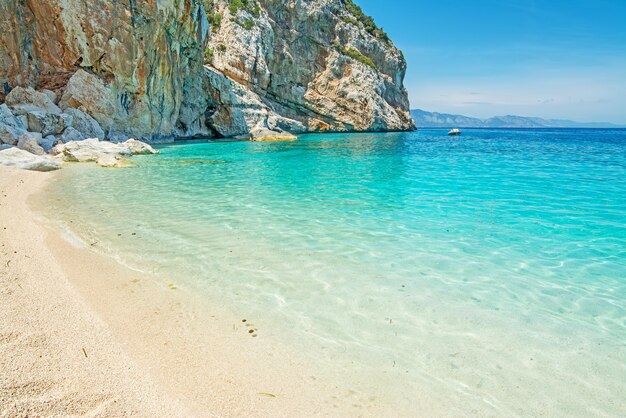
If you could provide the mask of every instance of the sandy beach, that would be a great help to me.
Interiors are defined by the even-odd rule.
[[[383,406],[366,394],[338,386],[316,375],[313,366],[299,361],[298,356],[273,340],[265,324],[255,324],[254,319],[206,306],[192,294],[165,280],[131,270],[99,254],[88,245],[68,240],[37,212],[35,195],[44,193],[47,182],[56,180],[57,173],[30,172],[0,167],[0,416],[57,416],[62,415],[115,416],[262,416],[377,415],[383,413]]]

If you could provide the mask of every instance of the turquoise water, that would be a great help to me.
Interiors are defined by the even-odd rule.
[[[137,157],[135,168],[112,170],[74,164],[54,187],[58,198],[48,211],[86,241],[130,265],[152,271],[262,323],[328,373],[390,403],[399,415],[420,415],[420,404],[433,404],[453,415],[626,416],[626,130],[467,130],[461,138],[448,138],[441,129],[410,133],[309,135],[294,143],[198,142],[161,146],[159,156]]]

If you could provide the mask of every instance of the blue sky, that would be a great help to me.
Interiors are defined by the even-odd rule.
[[[386,30],[394,42],[404,53],[409,66],[405,83],[409,91],[412,108],[482,117],[509,114],[572,119],[582,121],[605,121],[626,124],[626,0],[413,0],[355,0],[358,4]]]

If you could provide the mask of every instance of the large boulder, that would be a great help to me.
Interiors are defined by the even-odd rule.
[[[158,152],[150,145],[140,141],[133,139],[129,139],[121,144],[129,148],[131,155],[152,154],[157,154]]]
[[[96,138],[90,138],[82,141],[74,141],[54,147],[52,151],[53,155],[58,155],[62,154],[63,161],[74,162],[94,162],[107,156],[122,157],[140,154],[156,154],[158,152],[148,145],[136,140],[131,139],[123,143],[113,143],[106,141],[100,141]]]
[[[72,141],[53,148],[53,154],[63,154],[63,160],[70,162],[93,162],[106,155],[131,155],[130,149],[120,144],[116,144],[106,141],[101,141],[97,138],[91,138],[80,141]]]
[[[49,156],[39,156],[23,150],[13,147],[6,149],[0,149],[0,165],[11,166],[17,167],[23,169],[38,171],[52,171],[60,168],[60,163]]]
[[[111,118],[114,107],[111,100],[111,92],[101,79],[96,76],[81,69],[76,72],[69,80],[64,93],[59,103],[60,107],[67,112],[71,108],[79,109],[85,113],[92,115],[104,129],[109,130],[112,124]]]
[[[72,118],[71,126],[83,135],[83,138],[97,138],[101,140],[105,140],[105,133],[101,127],[95,119],[81,110],[73,108],[66,108],[64,112]]]
[[[61,134],[67,126],[71,125],[72,121],[72,117],[66,114],[62,114],[50,112],[43,110],[26,109],[25,114],[27,118],[28,126],[28,130],[34,132],[38,132],[45,136]]]
[[[40,144],[43,139],[40,133],[24,132],[20,136],[17,143],[17,147],[22,150],[29,152],[36,155],[42,155],[46,154],[44,149]]]
[[[8,106],[14,109],[29,108],[38,108],[53,113],[61,114],[61,110],[50,98],[49,96],[44,93],[39,92],[30,87],[23,87],[17,86],[11,90],[11,91],[6,97],[5,101]]]

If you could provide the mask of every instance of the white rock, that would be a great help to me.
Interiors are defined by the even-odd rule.
[[[147,154],[158,154],[158,152],[150,145],[140,141],[134,139],[130,139],[122,144],[128,147],[132,155]]]
[[[100,141],[96,138],[90,138],[80,141],[73,141],[54,147],[52,151],[53,155],[63,154],[64,161],[73,162],[85,162],[96,161],[102,157],[109,156],[121,157],[140,154],[155,154],[159,152],[154,150],[151,146],[142,142],[132,139],[120,144],[112,143],[108,141]]]
[[[20,135],[17,145],[18,149],[24,150],[36,155],[43,155],[46,153],[43,147],[38,144],[42,141],[42,137],[40,133],[25,132]]]
[[[129,167],[131,166],[126,160],[121,157],[113,155],[102,155],[96,162],[96,164],[101,167],[110,168],[118,168]]]
[[[26,107],[33,106],[50,112],[60,114],[62,110],[45,94],[37,91],[30,87],[23,87],[17,86],[6,96],[5,101],[8,106],[14,109],[24,108]]]
[[[55,148],[56,153],[59,149],[64,154],[64,160],[71,162],[91,162],[96,161],[101,157],[107,155],[131,155],[129,148],[119,144],[114,144],[107,141],[101,141],[97,138],[90,138],[80,141],[71,141],[62,145],[60,148]]]
[[[22,169],[38,171],[52,171],[60,168],[60,163],[47,156],[39,156],[23,150],[13,147],[8,149],[0,150],[0,165],[11,166],[17,167]]]

